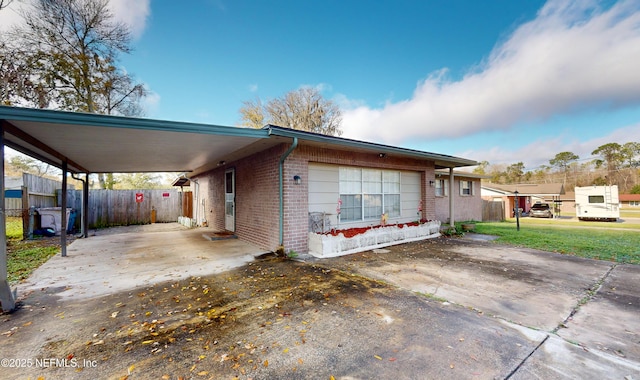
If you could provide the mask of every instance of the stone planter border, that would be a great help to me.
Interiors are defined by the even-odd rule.
[[[309,233],[309,254],[320,258],[335,257],[389,246],[408,242],[417,241],[440,236],[439,230],[440,226],[440,221],[431,221],[415,226],[405,226],[401,228],[397,226],[389,226],[373,228],[361,234],[346,239],[342,233],[335,236],[331,235],[313,233]]]

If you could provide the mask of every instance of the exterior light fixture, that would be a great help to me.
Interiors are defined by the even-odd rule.
[[[386,157],[386,153],[379,153],[378,157],[379,156],[381,158],[385,158]]]
[[[221,166],[226,164],[226,161],[222,160],[218,162],[218,166]]]
[[[296,185],[300,185],[302,181],[301,177],[299,175],[295,175],[293,178],[294,181]]]
[[[429,182],[429,186],[432,187],[436,186],[435,185],[435,181],[434,180],[430,180]]]

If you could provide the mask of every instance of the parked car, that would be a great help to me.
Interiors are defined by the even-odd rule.
[[[553,216],[550,205],[547,203],[535,203],[531,208],[529,215],[532,217],[541,217],[552,218]]]

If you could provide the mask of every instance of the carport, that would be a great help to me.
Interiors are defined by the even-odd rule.
[[[4,145],[8,146],[20,152],[62,169],[62,198],[61,211],[64,215],[66,208],[67,173],[84,176],[83,196],[83,209],[87,204],[89,174],[97,173],[134,172],[183,172],[194,175],[208,171],[221,161],[228,161],[261,151],[282,142],[279,138],[269,138],[268,131],[264,130],[156,120],[0,106],[0,145],[2,160],[2,175],[4,179]],[[3,209],[0,224],[0,301],[4,311],[14,310],[16,293],[10,290],[7,278],[7,258],[5,214]],[[62,216],[61,255],[66,257],[66,219]],[[4,180],[0,186],[0,202],[4,206]],[[83,231],[87,231],[86,220],[82,220]]]

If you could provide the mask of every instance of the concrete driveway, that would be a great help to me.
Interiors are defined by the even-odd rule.
[[[640,266],[611,263],[529,249],[506,246],[474,240],[457,238],[428,240],[423,242],[396,246],[389,249],[363,253],[329,260],[325,264],[373,278],[416,292],[431,294],[445,304],[455,304],[478,312],[525,334],[535,344],[530,352],[507,378],[520,379],[552,379],[559,378],[582,379],[640,379]]]
[[[82,369],[57,366],[0,367],[0,379],[46,378],[51,379],[125,378],[134,379],[177,378],[333,378],[340,379],[394,378],[505,379],[640,379],[640,266],[622,265],[464,239],[439,238],[331,259],[294,262],[270,258],[254,260],[264,251],[237,240],[211,241],[204,238],[213,231],[202,229],[186,230],[176,223],[99,231],[97,236],[72,242],[66,258],[55,256],[19,287],[22,308],[0,319],[0,358],[73,358],[93,365]]]

